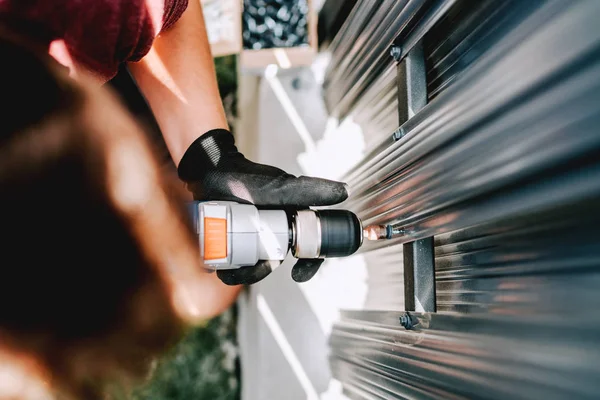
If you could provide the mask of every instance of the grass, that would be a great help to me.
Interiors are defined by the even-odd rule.
[[[239,363],[236,332],[236,313],[234,307],[222,315],[210,321],[204,326],[191,329],[182,341],[157,363],[151,379],[148,383],[134,391],[131,400],[234,400],[240,399]]]

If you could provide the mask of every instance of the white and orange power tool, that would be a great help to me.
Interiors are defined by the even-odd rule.
[[[222,201],[190,202],[189,209],[193,220],[195,232],[198,234],[201,254],[206,266],[216,269],[233,269],[245,266],[253,266],[260,260],[283,260],[290,250],[295,258],[311,259],[348,256],[354,253],[362,245],[363,232],[360,220],[354,213],[344,210],[314,210],[310,209],[287,212],[283,210],[260,209],[253,205]]]

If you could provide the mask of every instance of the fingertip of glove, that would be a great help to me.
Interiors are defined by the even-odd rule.
[[[218,270],[217,273],[218,278],[225,284],[230,286],[241,285],[250,285],[259,282],[271,273],[273,269],[273,267],[270,262],[259,262],[257,265],[248,267],[241,267],[236,269]]]
[[[243,284],[239,282],[237,277],[235,273],[231,272],[231,270],[218,270],[217,273],[218,278],[225,284],[229,286],[233,286]]]
[[[295,282],[300,283],[306,282],[315,276],[324,260],[322,259],[301,259],[293,266],[291,273],[292,278]]]
[[[345,183],[338,182],[334,181],[328,181],[332,183],[331,188],[331,204],[337,204],[342,202],[346,200],[349,196],[349,186]]]
[[[328,180],[324,180],[329,183],[329,187],[332,195],[332,200],[334,197],[337,201],[337,203],[344,201],[349,197],[349,186],[345,183],[336,181]]]
[[[319,178],[300,176],[298,179],[303,182],[305,189],[303,199],[312,204],[306,204],[309,206],[324,206],[337,204],[346,200],[349,195],[349,186],[342,182]]]
[[[346,199],[350,196],[351,192],[350,190],[350,186],[346,183],[343,183],[344,189],[346,193],[345,192]]]

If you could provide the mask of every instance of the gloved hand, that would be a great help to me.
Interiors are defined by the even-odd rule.
[[[343,183],[322,179],[302,176],[296,177],[278,168],[249,161],[236,148],[232,134],[225,129],[216,129],[206,133],[200,137],[188,148],[178,167],[179,178],[184,181],[196,200],[206,201],[211,200],[233,201],[241,203],[249,203],[259,206],[274,206],[299,209],[315,206],[323,206],[336,204],[346,200],[348,193]],[[273,269],[279,265],[280,261],[261,261],[253,267],[247,267],[231,270],[221,270],[217,272],[219,278],[228,285],[251,284],[258,282],[271,273]],[[298,282],[305,282],[314,276],[324,260],[320,259],[299,259],[292,269],[292,278]]]

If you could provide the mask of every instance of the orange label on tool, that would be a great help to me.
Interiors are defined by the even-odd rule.
[[[204,260],[210,260],[223,259],[227,257],[227,223],[226,219],[220,218],[210,218],[204,217]]]

